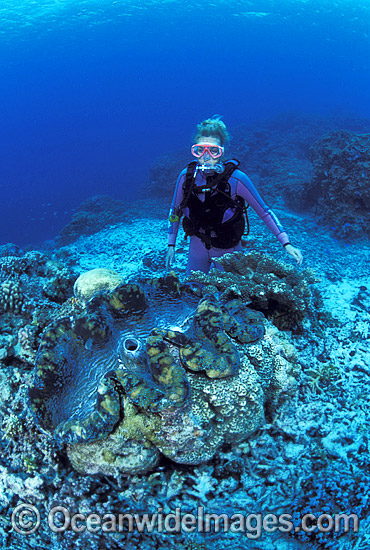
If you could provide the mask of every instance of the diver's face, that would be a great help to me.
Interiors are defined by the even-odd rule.
[[[215,159],[211,157],[209,153],[206,150],[205,153],[199,158],[198,159],[198,163],[202,165],[211,166],[215,166],[220,163],[222,157],[216,158]],[[221,143],[218,137],[206,136],[205,137],[201,137],[197,142],[199,144],[217,145],[221,146]]]

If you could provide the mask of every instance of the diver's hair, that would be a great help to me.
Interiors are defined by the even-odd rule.
[[[225,124],[221,119],[221,115],[213,115],[213,117],[204,120],[199,124],[197,126],[197,131],[194,137],[194,143],[196,143],[200,138],[205,137],[215,137],[219,139],[221,146],[222,146],[229,141],[230,137]]]

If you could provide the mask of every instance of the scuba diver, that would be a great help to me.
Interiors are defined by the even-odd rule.
[[[228,253],[242,250],[241,240],[245,230],[246,220],[248,231],[249,227],[246,209],[250,205],[276,237],[288,253],[301,265],[303,257],[300,250],[292,246],[286,233],[274,213],[267,206],[246,174],[238,169],[239,164],[238,160],[223,161],[224,145],[230,138],[225,125],[218,115],[199,123],[191,151],[196,160],[191,163],[179,174],[169,215],[168,248],[166,259],[166,270],[170,268],[175,256],[175,244],[181,218],[185,234],[190,236],[189,254],[186,273],[187,277],[193,269],[207,273],[212,265],[223,270],[213,259]]]

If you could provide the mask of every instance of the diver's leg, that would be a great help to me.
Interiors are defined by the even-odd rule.
[[[236,246],[228,249],[225,249],[211,248],[209,252],[211,258],[217,258],[222,256],[227,253],[231,253],[235,251],[242,251],[242,246],[240,241]],[[212,268],[216,268],[221,271],[224,271],[224,268],[218,263],[216,261],[212,261],[211,266]]]
[[[186,277],[190,275],[191,270],[198,270],[203,272],[207,274],[210,268],[211,260],[210,261],[211,256],[201,240],[195,236],[190,237],[189,253],[186,273]]]

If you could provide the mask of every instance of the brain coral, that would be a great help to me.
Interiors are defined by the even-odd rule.
[[[247,437],[263,424],[265,412],[294,392],[297,364],[294,353],[280,341],[277,329],[268,324],[262,314],[248,308],[239,300],[219,301],[213,294],[206,294],[200,300],[172,274],[165,278],[133,284],[120,284],[114,289],[101,290],[91,297],[82,312],[54,321],[45,331],[37,356],[33,383],[29,389],[30,407],[40,425],[52,433],[60,443],[67,443],[70,460],[78,471],[91,474],[101,472],[108,474],[145,472],[153,468],[162,454],[179,463],[198,464],[211,458],[222,444],[239,442]]]

